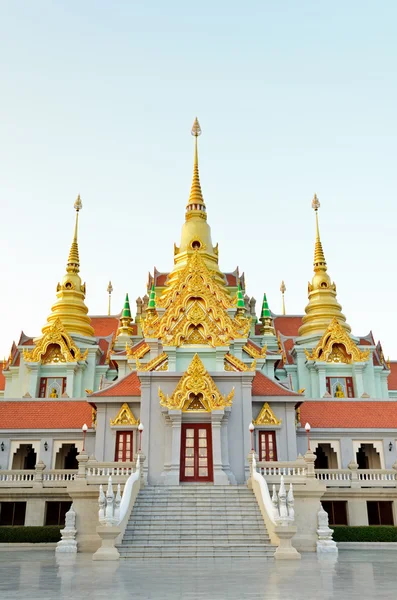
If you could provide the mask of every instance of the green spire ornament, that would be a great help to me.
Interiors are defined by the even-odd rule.
[[[128,293],[127,292],[125,299],[125,301],[122,313],[122,318],[131,318],[131,313],[129,299]]]
[[[152,284],[149,300],[147,308],[148,311],[155,311],[156,309],[156,296],[154,284]]]
[[[245,305],[243,295],[241,288],[240,283],[238,284],[237,297],[237,315],[241,315],[240,316],[245,314]]]
[[[274,331],[273,321],[269,307],[267,299],[266,293],[264,293],[260,320],[262,324],[261,331],[261,335],[275,335],[275,329]]]
[[[120,326],[117,332],[117,338],[121,335],[125,335],[129,336],[133,335],[133,331],[131,325],[133,320],[131,314],[129,299],[128,292],[126,295],[124,304],[120,319]]]

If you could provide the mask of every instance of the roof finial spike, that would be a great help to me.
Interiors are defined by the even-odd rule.
[[[79,262],[78,237],[78,224],[79,212],[82,208],[82,202],[79,194],[74,204],[74,207],[76,211],[76,218],[75,223],[74,234],[73,239],[68,258],[67,267],[67,273],[78,273],[80,265]]]
[[[315,270],[327,271],[327,266],[321,242],[320,238],[318,216],[318,210],[320,207],[320,203],[316,194],[315,193],[312,203],[312,208],[314,209],[316,218],[316,236],[314,258],[314,266]]]
[[[113,288],[112,283],[110,280],[107,288],[108,296],[108,316],[110,316],[111,312],[111,295],[113,291]]]
[[[275,335],[275,329],[274,331],[273,321],[269,307],[267,299],[266,293],[264,293],[262,307],[260,320],[262,324],[261,331],[261,335]]]
[[[148,311],[154,312],[156,309],[156,295],[154,283],[153,283],[151,288],[147,310]]]
[[[285,302],[285,298],[286,286],[284,280],[282,280],[280,287],[280,291],[282,295],[282,315],[285,315],[286,313]]]
[[[244,316],[245,314],[245,306],[244,297],[242,292],[240,283],[238,283],[237,298],[237,309],[236,314],[239,316]]]
[[[193,177],[192,182],[190,195],[187,207],[187,217],[193,211],[198,211],[204,215],[205,215],[205,206],[199,177],[198,158],[198,136],[200,136],[202,132],[198,119],[196,117],[192,127],[191,133],[195,138],[194,163]]]

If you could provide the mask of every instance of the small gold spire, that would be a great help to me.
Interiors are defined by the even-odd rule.
[[[329,325],[331,321],[335,318],[348,334],[351,330],[350,326],[346,323],[346,319],[342,312],[342,308],[336,298],[336,285],[332,282],[327,270],[327,265],[320,237],[318,215],[318,211],[320,207],[320,201],[315,193],[312,203],[312,207],[315,211],[316,225],[316,231],[314,257],[314,275],[311,282],[308,286],[308,297],[309,301],[305,309],[306,313],[302,320],[302,324],[298,332],[299,336],[316,335],[322,335]]]
[[[191,132],[195,139],[194,161],[194,165],[193,176],[190,195],[187,207],[187,211],[196,210],[200,210],[205,212],[205,206],[200,183],[198,161],[198,138],[202,132],[197,118],[196,116]],[[198,207],[194,206],[196,205],[201,205]]]
[[[111,312],[111,295],[113,291],[113,287],[111,282],[110,280],[107,288],[108,296],[108,316],[110,316]]]
[[[76,211],[76,219],[75,224],[74,235],[72,243],[70,250],[66,269],[68,273],[79,273],[79,269],[80,265],[79,262],[78,239],[78,224],[79,212],[82,208],[82,202],[79,194],[74,204],[74,207]]]
[[[284,280],[282,280],[280,287],[280,291],[282,295],[282,315],[284,315],[286,314],[285,303],[285,298],[286,286]]]

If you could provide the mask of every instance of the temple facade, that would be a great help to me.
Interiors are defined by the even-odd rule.
[[[228,485],[244,484],[249,477],[248,453],[254,448],[263,467],[299,461],[309,446],[315,453],[316,478],[324,483],[323,501],[333,523],[367,524],[373,522],[375,512],[371,503],[377,503],[378,524],[397,523],[396,469],[397,461],[397,362],[386,360],[372,333],[362,337],[353,334],[338,300],[336,286],[329,274],[320,235],[318,198],[314,195],[314,259],[312,279],[308,286],[308,302],[302,315],[286,315],[284,301],[285,284],[281,284],[283,314],[271,311],[265,292],[257,315],[255,298],[250,298],[248,283],[238,269],[231,273],[222,272],[218,258],[218,244],[214,244],[200,182],[198,156],[199,122],[193,122],[194,152],[193,178],[179,245],[174,245],[172,271],[153,271],[133,311],[128,295],[119,315],[91,316],[86,305],[86,285],[81,278],[78,242],[78,221],[82,207],[80,196],[75,203],[75,226],[65,273],[56,288],[56,298],[40,335],[34,338],[22,332],[17,343],[13,343],[0,375],[0,505],[25,503],[24,524],[48,523],[48,504],[69,502],[67,488],[60,486],[39,492],[34,487],[7,485],[18,472],[35,471],[34,481],[42,482],[46,471],[72,472],[79,468],[79,456],[86,454],[91,465],[131,464],[139,453],[144,457],[143,476],[147,484],[161,486],[197,483]],[[327,481],[363,481],[359,473],[387,475],[385,486],[335,485]]]

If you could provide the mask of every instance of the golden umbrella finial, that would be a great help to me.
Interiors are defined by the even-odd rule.
[[[74,207],[77,212],[82,209],[82,202],[79,194],[74,204]]]
[[[108,296],[108,316],[110,316],[111,312],[111,295],[113,291],[113,287],[111,282],[110,280],[107,288]]]
[[[316,194],[314,194],[314,197],[312,201],[312,208],[317,212],[320,207],[320,203]]]
[[[284,295],[286,290],[286,286],[284,280],[282,280],[280,287],[280,291],[282,295],[282,314],[284,315],[286,314],[285,303],[285,299]]]

